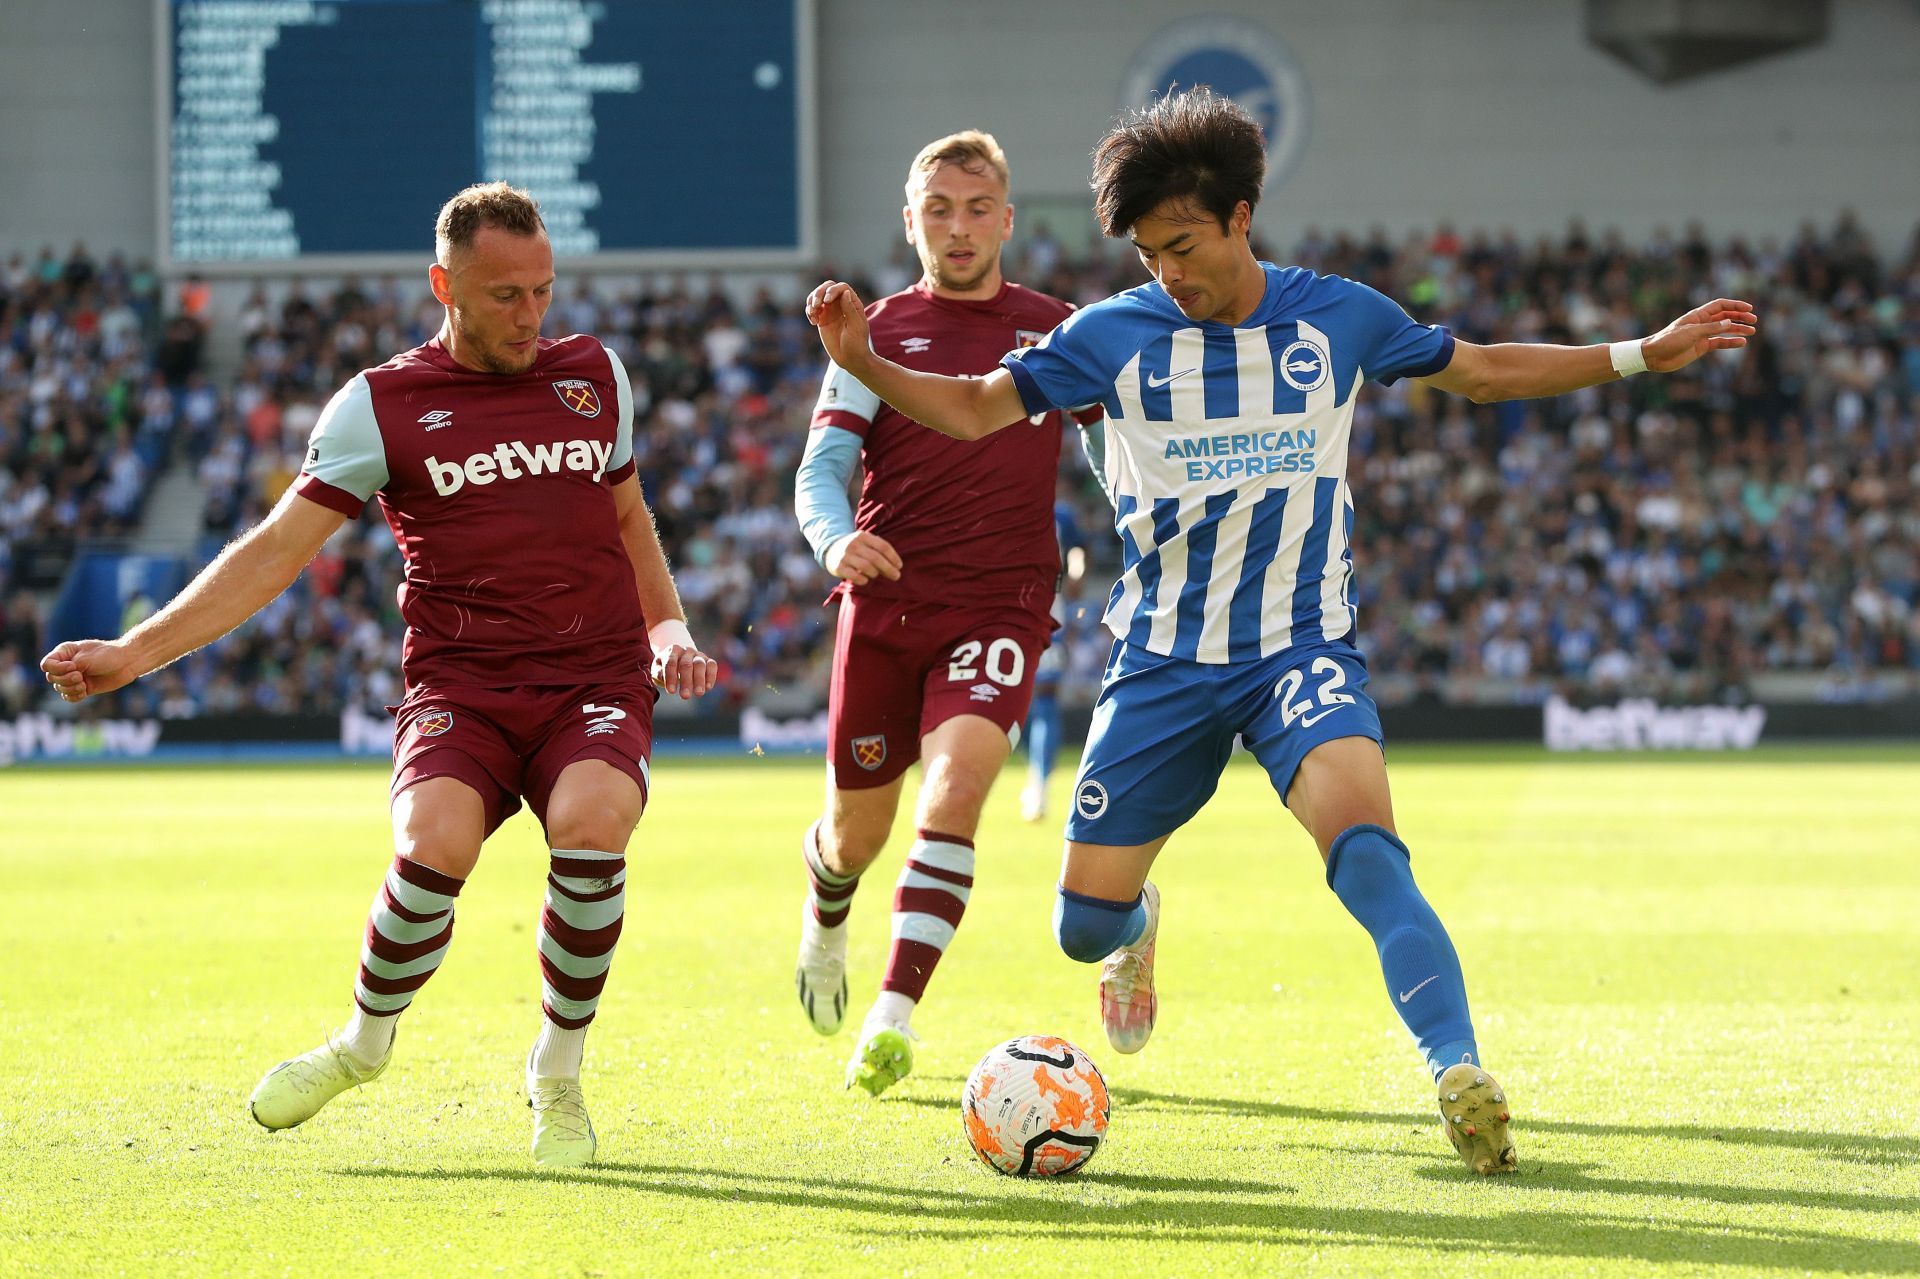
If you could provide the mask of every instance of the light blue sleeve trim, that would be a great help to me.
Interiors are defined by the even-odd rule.
[[[612,471],[624,466],[633,456],[634,400],[628,375],[621,360],[613,350],[603,345],[616,382],[617,410],[616,436],[613,452],[605,469]]]
[[[311,434],[303,471],[324,483],[367,501],[390,479],[384,443],[375,414],[370,386],[364,374],[358,374],[341,388],[324,407]]]
[[[859,465],[862,440],[854,433],[834,426],[812,429],[796,475],[795,512],[816,560],[825,567],[825,554],[834,541],[856,530],[854,512],[848,493],[849,484]]]
[[[823,381],[821,392],[815,406],[815,412],[836,411],[847,413],[871,423],[881,407],[880,398],[836,364],[829,362]]]

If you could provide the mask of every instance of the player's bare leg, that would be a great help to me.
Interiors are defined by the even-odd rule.
[[[1145,844],[1129,846],[1100,845],[1068,841],[1064,855],[1054,928],[1061,947],[1069,956],[1087,963],[1101,958],[1100,1001],[1102,1021],[1111,1045],[1120,1053],[1135,1053],[1145,1046],[1156,1024],[1158,1008],[1154,974],[1160,906],[1159,890],[1146,878],[1168,835]]]
[[[624,918],[625,850],[645,807],[642,789],[624,772],[601,759],[581,759],[562,769],[546,806],[546,826],[552,863],[539,937],[543,993],[542,1027],[526,1061],[526,1087],[533,1118],[532,1154],[538,1163],[555,1167],[579,1167],[592,1161],[597,1145],[580,1082],[585,1035],[597,1009]]]
[[[1507,1129],[1510,1113],[1502,1087],[1481,1066],[1457,955],[1443,926],[1413,881],[1408,850],[1396,834],[1384,757],[1377,743],[1366,737],[1346,737],[1319,744],[1304,757],[1286,797],[1287,805],[1312,836],[1326,863],[1329,885],[1374,939],[1391,1000],[1421,1049],[1436,1083],[1444,1128],[1464,1163],[1482,1174],[1512,1171],[1518,1159]]]
[[[375,1079],[390,1061],[395,1022],[443,958],[452,936],[453,898],[477,862],[486,825],[482,798],[466,784],[449,776],[427,779],[401,791],[391,806],[396,860],[374,902],[355,993],[355,1009],[345,1027],[317,1047],[276,1066],[257,1084],[249,1103],[254,1119],[267,1128],[282,1129],[303,1123],[343,1091]]]
[[[962,715],[943,721],[922,738],[923,779],[916,807],[914,840],[896,887],[888,964],[879,993],[865,1018],[847,1073],[848,1083],[876,1096],[912,1072],[914,1035],[909,1022],[943,953],[954,937],[970,894],[974,870],[974,836],[991,787],[1010,752],[1009,736],[998,724],[977,715]]]
[[[810,887],[803,907],[802,930],[794,980],[801,1008],[816,1031],[823,1035],[836,1034],[843,1024],[848,1001],[846,972],[847,918],[860,874],[877,858],[885,844],[897,811],[904,776],[872,788],[844,789],[836,787],[829,776],[824,816],[805,831],[802,850]]]

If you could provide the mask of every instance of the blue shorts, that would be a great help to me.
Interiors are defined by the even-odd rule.
[[[1297,647],[1250,663],[1206,664],[1159,655],[1117,640],[1107,665],[1075,787],[1065,837],[1072,841],[1113,846],[1141,845],[1174,832],[1197,813],[1214,792],[1237,736],[1265,769],[1284,804],[1298,766],[1310,750],[1326,741],[1357,736],[1384,742],[1377,708],[1366,690],[1368,675],[1362,654],[1342,640]]]

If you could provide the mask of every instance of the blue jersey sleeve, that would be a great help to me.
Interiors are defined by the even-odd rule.
[[[1111,392],[1115,362],[1111,343],[1101,341],[1102,331],[1110,328],[1106,302],[1073,313],[1035,345],[1010,352],[1000,362],[1012,376],[1027,414],[1033,416],[1057,409],[1073,409],[1105,401]]]
[[[1360,365],[1367,378],[1387,385],[1403,377],[1424,377],[1445,369],[1452,359],[1455,339],[1447,328],[1419,324],[1394,300],[1366,285],[1346,279],[1347,292],[1342,302],[1356,317],[1355,329],[1361,352]]]

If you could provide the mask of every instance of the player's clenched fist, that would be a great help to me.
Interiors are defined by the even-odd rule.
[[[890,543],[872,532],[862,530],[842,536],[829,546],[823,562],[830,573],[855,585],[864,585],[877,577],[899,581],[904,563]]]
[[[140,675],[123,645],[113,642],[97,640],[64,641],[41,659],[40,666],[49,684],[67,702],[76,703],[89,696],[110,692],[131,682]]]
[[[815,288],[806,299],[807,319],[818,328],[824,348],[835,364],[852,372],[871,354],[869,332],[864,308],[854,288],[842,282],[828,281]]]
[[[685,623],[676,619],[651,627],[648,638],[654,654],[651,672],[652,680],[666,692],[688,700],[704,695],[717,685],[718,662],[698,650]]]

